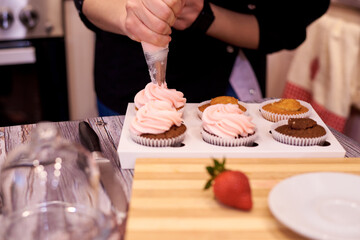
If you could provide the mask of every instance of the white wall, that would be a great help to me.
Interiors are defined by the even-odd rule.
[[[98,116],[96,105],[96,96],[94,91],[93,74],[94,48],[94,40],[95,38],[94,33],[87,29],[81,21],[79,17],[73,1],[64,1],[65,23],[65,41],[66,45],[67,67],[68,86],[69,102],[70,120],[79,120],[91,117],[95,117]]]
[[[270,97],[281,98],[285,85],[287,73],[291,63],[295,51],[284,50],[279,52],[267,55],[267,76],[266,93],[266,97]]]

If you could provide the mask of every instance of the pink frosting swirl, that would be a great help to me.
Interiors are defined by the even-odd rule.
[[[179,126],[182,124],[183,120],[180,113],[173,108],[169,102],[155,100],[147,103],[135,113],[137,114],[131,123],[130,128],[131,132],[132,131],[137,135],[146,134],[144,133],[153,134],[158,134],[163,133],[170,129],[174,125]]]
[[[169,102],[174,107],[178,109],[184,106],[186,102],[186,98],[184,98],[184,94],[174,89],[169,89],[167,88],[167,84],[165,83],[160,86],[151,82],[146,85],[145,89],[144,89],[140,91],[135,95],[134,102],[137,109],[139,109],[143,106],[148,102],[152,100],[160,100]]]
[[[251,122],[252,118],[246,115],[239,109],[237,105],[231,104],[218,104],[207,107],[204,111],[202,117],[202,125],[203,129],[210,133],[211,133],[223,138],[235,138],[239,136],[245,137],[249,135],[254,133],[256,126]]]

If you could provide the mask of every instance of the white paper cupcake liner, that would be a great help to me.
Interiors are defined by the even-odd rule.
[[[202,116],[203,112],[199,110],[199,106],[200,107],[211,102],[211,100],[206,100],[208,101],[204,101],[200,103],[199,104],[197,108],[197,113],[200,119],[202,119]],[[238,101],[239,104],[246,108],[246,111],[244,113],[248,115],[248,108],[244,102]]]
[[[144,137],[137,135],[131,131],[130,132],[130,136],[133,141],[139,144],[150,147],[170,147],[180,143],[184,141],[186,132],[176,137],[167,139],[153,139]]]
[[[304,101],[300,100],[296,100],[300,102],[300,104],[309,109],[308,110],[308,111],[304,113],[300,114],[279,114],[270,112],[263,109],[263,106],[275,102],[282,100],[280,99],[275,99],[273,100],[269,100],[264,102],[259,105],[259,109],[262,115],[265,119],[270,121],[273,122],[277,122],[282,120],[286,120],[290,118],[306,118],[310,116],[311,114],[312,106],[308,103]]]
[[[326,140],[328,134],[327,133],[323,136],[314,138],[304,138],[289,136],[281,133],[275,130],[278,127],[284,125],[288,125],[288,120],[283,120],[276,123],[274,123],[271,127],[271,133],[274,139],[279,142],[290,145],[299,146],[307,146],[322,145]]]
[[[248,146],[251,146],[257,137],[257,132],[256,132],[252,135],[245,137],[236,138],[232,139],[227,139],[223,138],[210,134],[204,130],[202,128],[201,133],[202,137],[204,141],[210,144],[219,146],[228,147]]]

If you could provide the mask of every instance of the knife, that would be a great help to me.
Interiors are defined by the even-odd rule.
[[[109,159],[106,159],[103,155],[101,151],[100,143],[98,135],[96,133],[87,122],[83,121],[79,123],[79,131],[80,141],[85,148],[89,150],[92,154],[99,168],[100,174],[100,180],[103,187],[110,200],[112,205],[116,209],[113,209],[115,213],[117,221],[120,225],[125,218],[127,210],[127,198],[125,194],[120,181],[117,176]]]
[[[141,42],[144,54],[148,67],[150,77],[151,81],[155,84],[161,85],[165,83],[166,79],[165,78],[166,73],[167,59],[169,50],[168,46],[164,47],[159,47],[146,42]]]

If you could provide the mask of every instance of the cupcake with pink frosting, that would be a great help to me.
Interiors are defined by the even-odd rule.
[[[177,145],[183,141],[185,137],[186,127],[181,116],[182,114],[175,109],[170,103],[165,101],[154,100],[148,102],[137,111],[135,117],[131,123],[130,128],[130,135],[133,141],[139,144],[152,147],[165,147]]]
[[[240,146],[248,146],[252,144],[256,138],[256,127],[254,123],[252,123],[252,118],[244,113],[239,109],[237,105],[231,104],[218,104],[207,107],[202,114],[202,127],[201,134],[204,141],[211,144],[221,146],[231,147]]]
[[[166,83],[162,84],[161,86],[157,84],[151,82],[146,85],[144,89],[138,92],[135,96],[134,100],[135,106],[137,110],[141,108],[143,106],[150,101],[157,100],[165,101],[170,103],[172,107],[173,107],[178,111],[183,112],[186,101],[186,98],[184,98],[184,94],[181,92],[174,89],[168,89]]]

